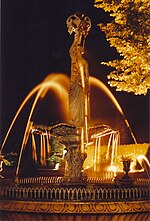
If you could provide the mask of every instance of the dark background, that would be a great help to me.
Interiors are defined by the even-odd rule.
[[[21,103],[28,93],[47,76],[50,72],[58,72],[65,73],[70,77],[70,64],[69,49],[73,40],[73,36],[70,36],[67,30],[66,23],[67,18],[72,14],[76,12],[80,12],[90,17],[92,21],[92,28],[86,40],[86,57],[89,63],[90,75],[95,76],[104,82],[108,86],[119,102],[124,112],[139,143],[149,142],[149,99],[148,95],[135,96],[131,94],[123,92],[116,92],[114,88],[110,88],[107,83],[107,75],[111,69],[107,67],[100,65],[100,62],[114,59],[119,57],[115,49],[110,47],[104,35],[97,26],[98,23],[105,23],[111,21],[108,13],[106,13],[101,9],[94,8],[94,1],[74,0],[2,0],[2,17],[1,28],[2,26],[1,42],[1,121],[0,125],[1,129],[1,140],[3,140],[10,124]],[[22,133],[20,128],[24,124],[26,113],[23,113],[16,128],[15,132],[12,132],[11,145],[18,146],[18,138]]]

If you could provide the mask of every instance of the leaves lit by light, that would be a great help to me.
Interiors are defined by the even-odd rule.
[[[108,76],[110,87],[116,87],[116,91],[122,91],[131,92],[137,95],[146,94],[150,88],[150,35],[149,10],[150,4],[149,0],[102,0],[95,0],[95,7],[104,9],[106,12],[110,12],[110,16],[115,17],[110,23],[104,24],[99,24],[99,26],[104,33],[106,34],[106,38],[109,42],[111,47],[115,47],[117,51],[122,57],[118,60],[114,60],[106,62],[102,62],[102,64],[115,68]]]

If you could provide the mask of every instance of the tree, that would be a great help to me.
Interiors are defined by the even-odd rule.
[[[149,0],[95,0],[95,7],[104,9],[106,12],[110,12],[110,14],[113,18],[111,22],[106,24],[99,24],[99,26],[106,36],[107,41],[109,41],[111,47],[115,47],[117,51],[120,55],[120,59],[118,59],[106,62],[102,62],[102,64],[115,68],[108,76],[110,87],[116,87],[116,91],[122,91],[131,92],[136,95],[147,94],[150,87],[150,30],[150,22],[149,18],[150,2]]]

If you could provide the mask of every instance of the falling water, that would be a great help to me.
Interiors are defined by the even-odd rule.
[[[35,139],[33,132],[31,135],[32,139],[32,153],[33,159],[37,164],[37,153]]]
[[[119,142],[119,132],[117,131],[110,130],[109,132],[96,135],[95,135],[91,137],[95,139],[94,156],[94,172],[100,172],[101,156],[101,141],[103,137],[109,137],[108,140],[106,156],[106,161],[108,161],[110,155],[110,165],[109,170],[113,171],[112,170],[114,167],[115,161],[117,157],[118,154],[117,153]],[[110,145],[112,148],[111,152],[110,150]]]
[[[40,98],[44,98],[44,97],[47,92],[47,91],[50,87],[49,83],[51,82],[51,87],[52,87],[58,92],[59,96],[63,97],[62,96],[62,95],[66,97],[65,98],[68,96],[67,94],[69,82],[69,80],[67,76],[63,74],[51,74],[47,76],[49,77],[44,78],[46,79],[45,80],[32,89],[32,90],[26,97],[23,101],[13,119],[11,124],[9,128],[2,144],[0,152],[1,150],[1,153],[6,142],[12,128],[14,124],[20,113],[26,104],[34,94],[38,92],[41,88],[42,89],[42,93],[38,96],[38,100]],[[62,107],[65,108],[63,112],[66,114],[66,108],[67,104]],[[66,101],[67,103],[67,99],[63,99],[65,103]],[[62,86],[59,85],[60,81]]]
[[[110,99],[114,104],[117,109],[121,115],[122,115],[125,122],[135,143],[136,145],[137,143],[136,139],[135,137],[130,126],[128,121],[125,116],[121,107],[118,102],[114,96],[108,88],[103,82],[98,79],[94,77],[90,77],[90,79],[91,85],[95,85],[98,86],[101,90],[105,92]]]
[[[45,90],[47,90],[51,88],[57,89],[58,88],[65,97],[65,99],[68,95],[68,92],[66,88],[61,87],[59,82],[59,85],[57,81],[60,80],[60,76],[64,77],[66,75],[61,75],[57,76],[53,75],[53,78],[47,79],[46,78],[46,82],[44,81],[41,85],[40,89],[37,94],[32,106],[30,113],[28,118],[26,127],[23,140],[21,147],[18,163],[16,172],[16,176],[18,176],[19,169],[21,160],[22,152],[25,146],[26,146],[26,142],[28,138],[29,131],[29,127],[34,110],[40,97],[41,97],[44,91],[45,94]],[[68,105],[64,105],[66,109],[66,106],[68,106]],[[50,80],[51,79],[53,80]]]
[[[25,105],[34,94],[37,93],[37,94],[32,105],[29,116],[27,122],[25,131],[22,143],[17,167],[16,174],[18,176],[19,169],[22,153],[22,152],[25,147],[28,140],[29,134],[32,127],[31,116],[32,118],[33,113],[39,99],[44,97],[48,91],[50,89],[54,89],[57,93],[63,102],[65,102],[65,105],[62,105],[62,110],[67,116],[68,112],[67,108],[68,106],[68,102],[67,104],[68,99],[66,99],[68,95],[68,89],[69,81],[68,77],[63,74],[51,74],[42,82],[33,89],[27,96],[22,103],[17,112],[9,128],[2,145],[1,148],[1,153],[12,128],[17,118],[24,107]]]
[[[34,100],[29,114],[23,139],[20,152],[19,157],[16,173],[16,175],[18,175],[20,164],[23,149],[25,148],[30,132],[32,129],[32,123],[33,125],[32,119],[31,121],[36,106],[39,100],[40,99],[44,99],[45,96],[50,89],[55,91],[58,96],[62,102],[61,110],[66,118],[67,121],[69,118],[68,99],[69,79],[66,75],[62,74],[49,74],[44,80],[44,81],[37,85],[27,96],[22,103],[17,112],[9,128],[2,145],[1,148],[1,153],[12,128],[17,118],[26,104],[30,99],[32,96],[36,94],[36,96]],[[105,92],[114,104],[123,117],[127,126],[128,127],[135,142],[136,144],[136,140],[128,122],[119,104],[116,99],[107,87],[99,80],[93,77],[90,77],[90,79],[91,85],[95,85],[99,87],[101,90]],[[95,142],[97,142],[97,146],[95,150],[95,159],[96,161],[95,166],[97,163],[97,159],[100,164],[100,144],[101,138],[100,138]],[[111,164],[113,165],[114,160],[114,156],[112,156]],[[109,150],[111,139],[111,137],[108,144],[108,148]],[[113,149],[113,152],[116,156],[116,149]],[[36,160],[37,159],[37,155],[36,157],[34,152],[34,156]],[[95,168],[96,170],[96,165]]]

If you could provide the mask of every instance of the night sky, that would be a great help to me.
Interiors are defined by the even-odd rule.
[[[76,12],[82,13],[90,17],[92,21],[92,27],[86,41],[86,58],[89,64],[90,75],[95,76],[106,84],[115,96],[120,104],[124,112],[139,143],[149,142],[148,132],[149,128],[149,124],[148,95],[136,96],[135,95],[123,92],[116,92],[114,88],[110,88],[107,83],[107,75],[111,69],[107,67],[100,65],[100,62],[114,59],[119,57],[119,56],[114,48],[110,48],[109,44],[106,40],[104,35],[97,26],[98,23],[105,23],[111,21],[109,14],[100,9],[94,8],[94,1],[74,0],[2,0],[2,12],[1,59],[1,123],[0,127],[2,141],[15,114],[26,95],[50,73],[55,72],[65,73],[70,77],[70,64],[69,49],[73,40],[73,36],[70,36],[67,30],[66,23],[67,18],[72,14]],[[24,112],[20,118],[15,133],[12,132],[11,145],[18,145],[18,137],[25,120],[26,113]]]

